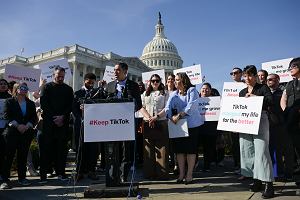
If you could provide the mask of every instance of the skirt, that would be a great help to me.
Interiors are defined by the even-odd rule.
[[[174,153],[179,154],[196,154],[198,151],[198,140],[199,128],[200,126],[192,128],[188,128],[189,136],[187,137],[176,138],[172,139]]]

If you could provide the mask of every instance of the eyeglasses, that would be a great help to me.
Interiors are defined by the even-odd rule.
[[[287,69],[290,71],[293,69],[297,68],[298,66],[294,64],[292,65]]]
[[[0,83],[0,85],[7,85],[7,83]]]
[[[235,75],[241,73],[237,71],[234,72],[231,72],[230,75]]]
[[[151,80],[152,83],[156,83],[154,82],[159,83],[160,83],[160,80]]]

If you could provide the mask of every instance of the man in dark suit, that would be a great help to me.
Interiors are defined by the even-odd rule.
[[[96,80],[96,75],[92,73],[87,73],[84,77],[84,83],[83,87],[79,90],[75,92],[74,96],[72,112],[74,120],[74,128],[75,140],[77,156],[76,170],[77,172],[77,181],[83,178],[83,174],[88,174],[88,178],[94,180],[98,179],[95,173],[95,169],[99,153],[98,147],[98,143],[93,142],[85,143],[83,142],[84,134],[82,124],[83,104],[85,103],[84,101],[91,99],[101,99],[105,98],[104,92],[102,86],[98,88],[93,88]],[[102,154],[101,157],[105,157]]]
[[[128,65],[125,63],[117,63],[114,68],[115,81],[111,82],[107,84],[106,90],[108,94],[108,98],[125,98],[133,99],[135,103],[135,111],[140,111],[146,118],[150,119],[152,117],[148,113],[142,106],[141,96],[138,84],[133,81],[128,79],[127,75],[128,69]],[[129,172],[130,166],[130,152],[133,152],[130,147],[132,146],[130,142],[119,142],[119,146],[120,166],[119,171],[120,169],[120,182],[127,182],[127,177]],[[106,167],[106,173],[109,173],[109,176],[112,177],[114,173],[112,167],[108,165]]]

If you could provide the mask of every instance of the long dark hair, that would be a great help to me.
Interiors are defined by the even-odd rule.
[[[183,72],[184,73],[178,73],[175,75],[179,76],[179,77],[181,80],[184,87],[184,93],[185,95],[187,91],[190,87],[194,87],[194,85],[192,85],[189,78],[187,74]]]
[[[167,78],[165,86],[165,90],[168,90],[168,84],[167,86],[168,79],[170,76],[174,79],[174,83],[175,81],[175,75],[173,74],[171,74],[167,76]],[[175,83],[172,84],[174,84],[173,90],[172,88],[172,91],[176,91],[177,89],[175,85]]]
[[[158,88],[158,91],[159,89],[161,95],[164,95],[165,94],[163,82],[162,84],[161,79],[159,75],[157,74],[153,74],[150,78],[150,84],[148,84],[148,86],[146,90],[146,97],[147,95],[148,97],[153,90],[153,86],[152,88],[151,81],[153,77],[156,77],[159,81],[160,79],[160,84]]]

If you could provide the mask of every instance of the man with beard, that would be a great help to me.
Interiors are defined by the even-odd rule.
[[[41,108],[43,111],[42,118],[43,116],[43,123],[42,132],[39,137],[40,151],[40,173],[41,179],[40,183],[46,183],[47,181],[46,176],[48,167],[50,166],[52,159],[53,161],[55,170],[59,180],[67,180],[67,177],[65,173],[65,169],[67,153],[68,131],[70,114],[72,110],[73,96],[73,90],[71,87],[64,83],[65,69],[61,67],[57,66],[54,71],[54,75],[53,82],[48,83],[42,88],[41,93],[40,100]]]

